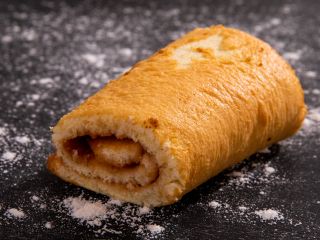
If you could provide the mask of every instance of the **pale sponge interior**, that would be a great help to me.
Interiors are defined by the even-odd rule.
[[[173,51],[172,58],[177,61],[178,65],[178,68],[186,68],[190,65],[192,61],[197,60],[204,60],[205,58],[204,54],[205,50],[207,50],[211,51],[214,56],[218,58],[221,57],[226,57],[231,55],[234,51],[230,50],[221,50],[221,45],[223,38],[218,35],[214,35],[199,41],[195,41],[181,46],[177,48]]]

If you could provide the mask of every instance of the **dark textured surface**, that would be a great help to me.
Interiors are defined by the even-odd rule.
[[[308,126],[293,138],[272,147],[271,152],[259,154],[236,168],[251,177],[246,184],[227,175],[231,170],[219,175],[187,195],[178,204],[157,209],[141,220],[141,224],[156,223],[166,228],[160,235],[137,234],[134,227],[126,225],[127,221],[106,220],[109,229],[121,231],[122,234],[104,232],[98,234],[99,227],[90,227],[69,216],[62,203],[64,198],[80,195],[84,198],[104,201],[108,198],[65,183],[50,174],[45,167],[46,158],[52,151],[49,128],[63,115],[84,99],[97,91],[108,81],[128,67],[194,27],[221,24],[237,27],[254,34],[268,42],[287,58],[296,70],[306,92],[306,101],[310,109],[316,111],[320,105],[319,87],[320,31],[320,1],[138,1],[67,1],[58,3],[54,1],[0,1],[0,129],[0,215],[0,239],[49,239],[136,238],[140,239],[152,237],[165,239],[320,239],[320,140],[319,119],[310,117]],[[265,208],[277,209],[285,218],[278,221],[262,221],[254,212]],[[24,211],[26,218],[14,219],[7,217],[6,212],[10,208],[18,208]],[[277,171],[271,176],[265,176],[263,168],[270,165]],[[208,207],[208,203],[214,200],[223,205],[216,209]],[[248,211],[244,214],[239,211],[238,206],[248,206]],[[31,141],[17,141],[17,137],[25,136]],[[44,224],[50,221],[53,225],[52,229],[45,228]],[[8,160],[8,152],[16,154],[13,160]],[[34,195],[40,197],[39,201],[31,201]],[[46,208],[40,208],[41,204],[46,204]],[[121,206],[117,211],[123,211]]]

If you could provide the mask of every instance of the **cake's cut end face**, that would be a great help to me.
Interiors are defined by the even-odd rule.
[[[158,142],[154,134],[154,128],[144,127],[133,125],[131,121],[116,121],[108,116],[95,116],[91,118],[83,117],[76,120],[67,118],[56,126],[54,130],[53,139],[57,149],[56,154],[49,157],[48,162],[48,169],[56,175],[67,181],[94,191],[102,193],[121,200],[148,206],[160,206],[172,203],[181,196],[183,186],[180,182],[179,171],[177,170],[176,161],[170,154],[170,147],[165,140],[166,144]],[[158,122],[152,119],[152,127],[159,126]],[[179,193],[179,196],[173,195]],[[140,124],[144,125],[144,121]]]
[[[138,187],[143,187],[155,181],[159,174],[159,168],[154,157],[144,150],[141,144],[127,138],[119,139],[114,136],[97,137],[93,138],[89,136],[83,136],[65,141],[64,148],[71,160],[70,164],[74,169],[78,169],[78,172],[86,175],[102,179],[105,182],[112,184],[120,184],[130,189],[134,189]]]

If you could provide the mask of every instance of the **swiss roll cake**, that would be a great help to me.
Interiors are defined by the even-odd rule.
[[[66,181],[120,200],[146,206],[161,206],[175,203],[187,193],[225,169],[245,159],[256,152],[292,135],[299,129],[306,114],[303,91],[294,71],[282,57],[266,43],[248,34],[238,30],[221,26],[213,26],[194,30],[160,50],[148,58],[137,63],[128,71],[110,82],[95,94],[87,99],[72,111],[61,118],[52,130],[52,137],[56,152],[49,157],[47,165],[51,172]]]

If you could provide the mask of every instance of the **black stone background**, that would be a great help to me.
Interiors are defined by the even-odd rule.
[[[101,237],[63,212],[57,212],[58,199],[81,195],[103,200],[108,198],[63,182],[48,172],[45,167],[46,158],[53,150],[50,141],[49,126],[54,125],[59,118],[126,68],[155,51],[194,27],[221,24],[237,27],[253,34],[267,41],[281,53],[301,51],[301,58],[289,59],[307,91],[320,87],[319,77],[312,78],[304,73],[308,71],[319,71],[320,49],[320,1],[256,1],[165,1],[146,0],[142,1],[0,1],[0,125],[9,129],[8,136],[1,142],[0,155],[7,150],[18,152],[19,163],[8,166],[4,164],[0,169],[0,239],[91,239],[95,238],[118,239],[142,239],[146,236],[134,234],[130,227],[113,225],[114,229],[121,230],[123,235],[107,233]],[[165,239],[320,239],[320,193],[319,131],[303,136],[298,134],[287,144],[274,145],[270,154],[262,154],[254,156],[239,167],[250,166],[250,162],[262,163],[269,160],[277,170],[276,174],[281,179],[267,184],[254,182],[250,187],[227,187],[222,191],[218,190],[229,178],[223,173],[212,179],[187,195],[176,205],[156,209],[151,219],[155,224],[166,225],[166,230],[156,238]],[[272,224],[262,221],[253,214],[246,220],[229,212],[209,211],[200,203],[207,203],[214,199],[228,203],[235,209],[239,204],[256,206],[253,210],[273,207],[280,210],[286,219],[294,219],[302,224],[291,224],[286,220]],[[103,66],[93,66],[79,57],[87,51],[105,55]],[[11,207],[22,208],[28,217],[24,220],[8,219],[4,217],[5,210]],[[11,140],[18,134],[30,136],[33,140],[24,147]],[[47,209],[42,211],[29,200],[32,195],[41,196],[41,202],[47,204]],[[310,108],[319,106],[319,97],[306,93],[306,102]],[[53,79],[54,83],[49,87],[38,84],[38,80],[45,77]],[[30,106],[30,94],[40,94],[40,99]],[[51,230],[42,226],[48,221],[52,221],[54,226]],[[12,40],[1,42],[1,36],[12,35]],[[90,80],[88,84],[78,84],[82,76]],[[132,54],[120,52],[124,48],[132,49]],[[281,19],[281,23],[271,22],[275,18]],[[267,195],[258,194],[262,188]]]

